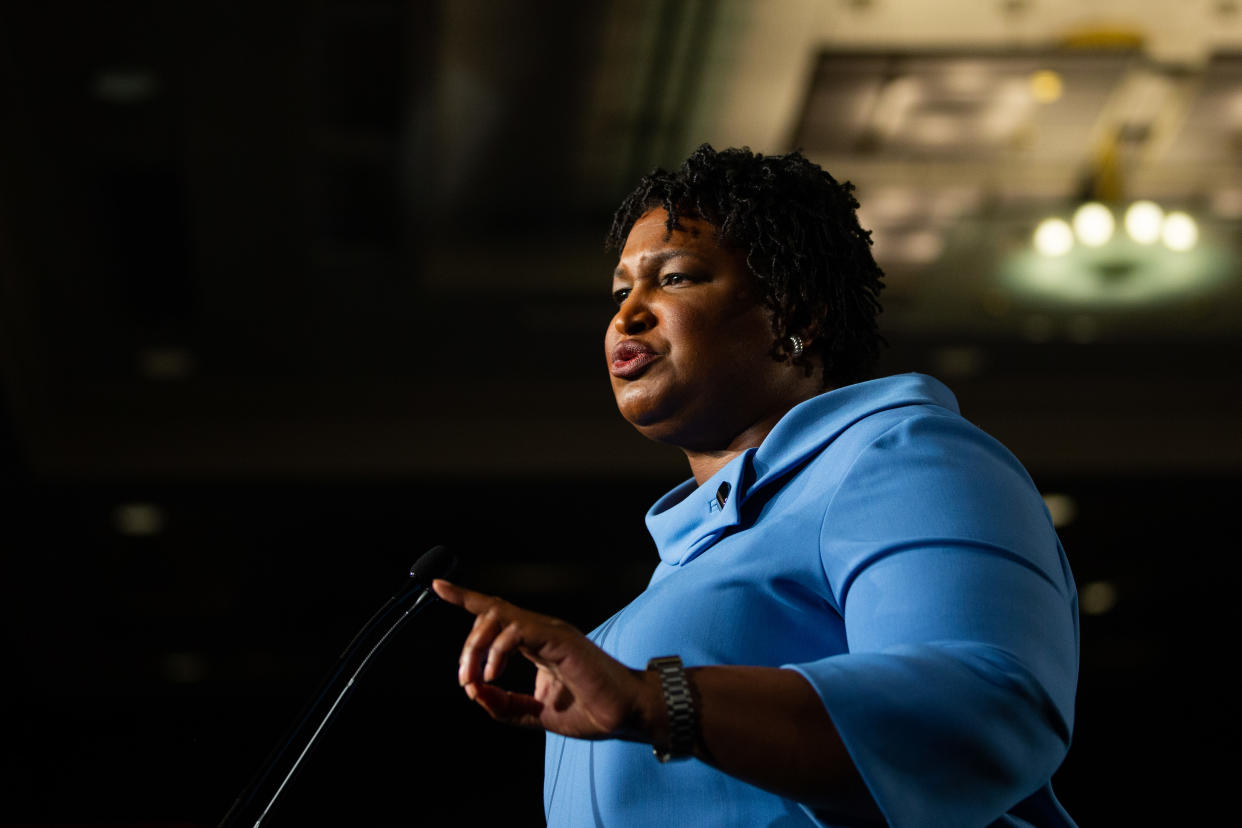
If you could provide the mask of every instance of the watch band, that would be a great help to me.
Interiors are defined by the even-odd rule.
[[[669,731],[667,745],[653,745],[653,754],[662,763],[692,755],[697,735],[697,713],[692,691],[681,658],[675,655],[650,659],[646,669],[657,671],[667,708]]]

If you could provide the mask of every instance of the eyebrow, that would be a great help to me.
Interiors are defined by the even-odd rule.
[[[640,261],[646,268],[658,268],[671,259],[683,256],[693,257],[703,262],[703,257],[692,249],[686,248],[675,248],[664,250],[645,257]],[[613,273],[614,277],[622,275],[624,269],[619,263]]]

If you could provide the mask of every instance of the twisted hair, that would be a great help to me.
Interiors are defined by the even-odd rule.
[[[753,153],[746,148],[718,151],[703,143],[674,173],[658,168],[643,178],[617,209],[607,239],[609,248],[620,252],[635,221],[654,208],[666,210],[668,233],[682,229],[680,217],[698,218],[715,226],[719,240],[744,252],[749,269],[762,282],[774,336],[773,358],[790,359],[781,342],[793,334],[810,340],[805,353],[793,361],[813,370],[807,356],[811,351],[822,357],[824,385],[843,385],[870,378],[884,340],[876,330],[883,273],[872,258],[870,232],[861,228],[855,212],[858,207],[850,182],[841,183],[798,152],[773,156]]]

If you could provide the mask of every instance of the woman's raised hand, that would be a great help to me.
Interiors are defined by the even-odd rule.
[[[574,627],[558,619],[523,610],[503,600],[438,579],[432,584],[440,599],[471,612],[476,618],[460,655],[458,681],[468,695],[495,719],[513,724],[540,727],[562,735],[586,739],[617,738],[645,741],[652,719],[663,711],[658,680],[654,675],[629,668],[602,651]],[[533,695],[510,692],[494,685],[515,650],[537,667]]]

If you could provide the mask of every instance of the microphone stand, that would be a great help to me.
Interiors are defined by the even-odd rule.
[[[287,737],[277,746],[253,781],[239,796],[219,824],[219,828],[248,825],[258,828],[292,780],[316,741],[354,687],[357,680],[374,656],[380,652],[402,625],[428,603],[436,600],[430,588],[431,579],[448,575],[455,564],[455,557],[442,546],[436,546],[425,554],[411,567],[409,583],[382,606],[352,640]]]

